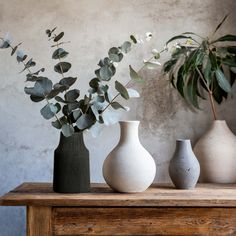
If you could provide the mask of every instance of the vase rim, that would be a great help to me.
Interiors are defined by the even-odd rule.
[[[119,121],[119,123],[140,123],[140,121],[138,120],[123,120]]]
[[[180,142],[190,142],[190,139],[178,139],[175,141]]]

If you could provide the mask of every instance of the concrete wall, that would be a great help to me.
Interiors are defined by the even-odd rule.
[[[128,81],[127,65],[131,64],[138,68],[141,64],[142,58],[147,58],[152,47],[160,49],[168,38],[176,34],[187,31],[195,31],[202,35],[206,35],[212,31],[222,17],[228,12],[232,13],[221,32],[236,33],[235,22],[236,1],[232,0],[171,0],[59,0],[36,0],[0,0],[0,26],[1,34],[10,30],[12,36],[19,42],[24,42],[22,48],[37,61],[38,65],[47,66],[47,75],[55,81],[57,77],[53,72],[53,64],[50,58],[52,52],[45,35],[45,29],[57,26],[65,31],[67,40],[71,40],[71,44],[65,46],[71,53],[68,59],[74,64],[70,74],[80,77],[77,85],[82,91],[88,88],[88,82],[93,76],[93,72],[99,59],[105,56],[109,47],[118,45],[128,38],[130,34],[135,33],[141,34],[147,31],[153,31],[154,39],[149,45],[135,49],[120,67],[116,78],[122,81]],[[24,75],[18,73],[21,68],[9,55],[9,51],[1,51],[0,58],[0,195],[25,181],[52,181],[53,151],[58,142],[59,134],[56,130],[50,127],[50,123],[45,121],[39,114],[40,104],[32,103],[23,91],[24,83]],[[157,166],[156,182],[168,182],[169,178],[167,173],[168,163],[173,152],[176,138],[190,138],[194,142],[204,132],[211,122],[210,108],[207,102],[201,104],[202,111],[196,112],[190,111],[178,95],[163,78],[159,77],[159,70],[147,75],[148,79],[153,76],[157,79],[150,80],[143,86],[137,86],[143,97],[129,102],[131,110],[128,114],[124,115],[124,119],[141,119],[140,138],[144,146],[148,149],[155,159]],[[118,124],[105,129],[101,136],[97,139],[93,139],[90,135],[86,135],[86,142],[91,154],[91,173],[93,182],[103,182],[101,171],[103,160],[119,139],[119,129]],[[25,231],[25,213],[23,208],[0,207],[0,236],[23,236]],[[236,132],[235,108],[236,104],[236,99],[230,99],[218,108],[219,118],[226,119],[232,130]]]

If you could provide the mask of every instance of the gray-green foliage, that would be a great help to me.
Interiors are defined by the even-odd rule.
[[[170,59],[164,64],[163,68],[166,75],[167,73],[172,84],[178,91],[184,99],[195,108],[199,108],[199,99],[205,99],[204,90],[209,94],[213,113],[215,119],[217,118],[213,99],[219,104],[224,100],[231,91],[231,88],[235,81],[236,77],[236,46],[233,44],[236,40],[236,35],[225,35],[215,39],[214,35],[219,29],[227,18],[226,15],[210,37],[204,38],[192,32],[186,32],[180,35],[175,36],[168,40],[166,44],[168,48],[170,42],[178,40],[187,40],[187,43],[177,43],[172,49],[172,54]],[[225,42],[228,44],[221,44],[221,42]]]
[[[95,77],[89,83],[90,88],[87,94],[83,97],[81,97],[79,89],[75,89],[71,88],[76,81],[76,77],[66,76],[71,67],[71,63],[65,60],[69,53],[61,46],[68,42],[62,41],[65,32],[56,33],[56,26],[53,30],[45,30],[49,40],[54,43],[50,46],[55,49],[52,54],[52,58],[55,62],[54,70],[62,78],[54,84],[51,79],[41,75],[45,70],[44,68],[34,71],[32,70],[36,65],[35,61],[31,58],[27,60],[28,56],[24,52],[18,49],[19,45],[13,46],[8,34],[4,38],[0,38],[2,42],[0,46],[1,49],[11,48],[11,55],[17,54],[16,58],[18,62],[23,64],[24,67],[22,71],[27,71],[26,80],[30,85],[26,86],[24,90],[30,97],[33,102],[45,102],[40,112],[43,117],[48,120],[53,119],[51,123],[53,127],[61,130],[65,137],[71,136],[74,132],[81,132],[94,126],[93,130],[97,130],[101,124],[111,124],[114,120],[115,114],[110,110],[127,109],[115,100],[120,94],[125,99],[132,97],[138,97],[138,92],[132,89],[128,89],[118,81],[115,81],[115,87],[117,91],[117,95],[113,97],[109,91],[108,83],[116,73],[115,63],[120,63],[127,52],[130,52],[133,44],[137,43],[135,37],[131,35],[131,41],[126,41],[120,46],[109,49],[108,54],[105,58],[100,60],[98,64],[98,68],[95,72]],[[130,74],[131,80],[140,81],[143,80],[130,65]]]

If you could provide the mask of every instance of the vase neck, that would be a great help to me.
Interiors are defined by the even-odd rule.
[[[119,122],[120,126],[120,139],[119,144],[129,142],[135,142],[133,143],[139,142],[138,130],[139,124],[141,122],[137,121],[121,121],[123,122]]]
[[[189,152],[193,152],[192,151],[191,141],[188,139],[180,139],[176,141],[176,151],[179,152],[185,151]]]

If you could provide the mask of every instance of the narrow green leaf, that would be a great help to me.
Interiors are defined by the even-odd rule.
[[[211,45],[213,43],[227,41],[236,41],[236,35],[232,35],[228,34],[230,35],[226,35],[219,38],[211,42]]]
[[[219,69],[218,68],[215,72],[216,78],[219,85],[224,91],[228,93],[231,92],[231,88],[230,84],[226,78],[223,72]]]
[[[111,104],[112,108],[116,109],[114,110],[120,109],[122,109],[126,110],[126,108],[119,103],[117,102],[112,102]]]
[[[64,32],[59,33],[54,39],[54,42],[58,42],[64,35]]]
[[[225,15],[224,17],[218,25],[215,30],[214,33],[215,34],[219,28],[220,28],[227,18],[229,14]]]

